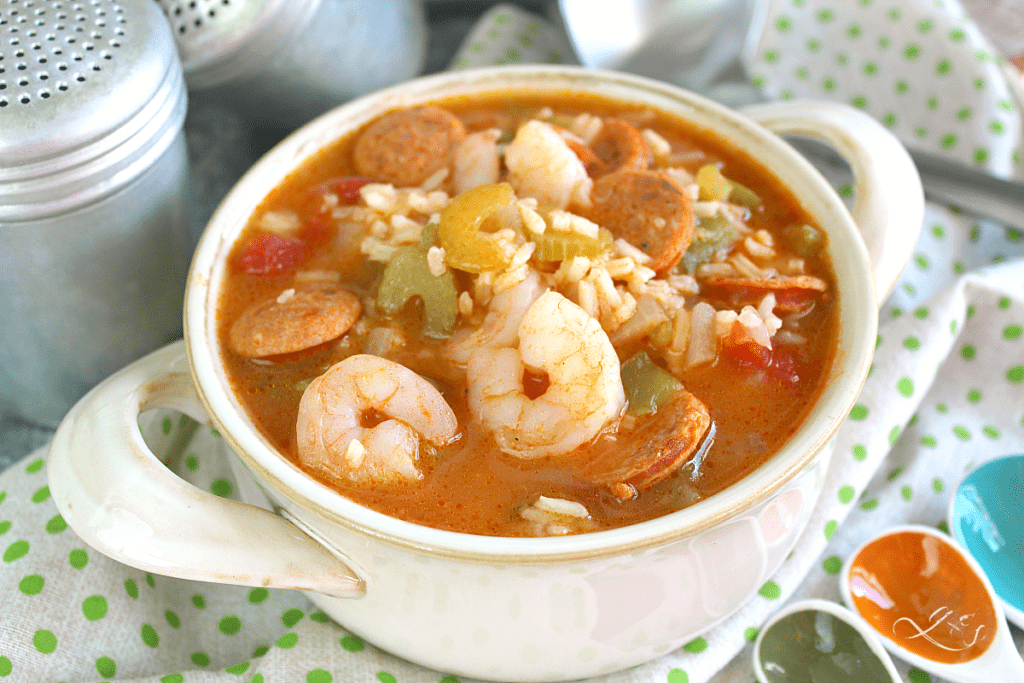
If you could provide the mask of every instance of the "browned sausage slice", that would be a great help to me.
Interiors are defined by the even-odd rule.
[[[688,462],[703,443],[711,423],[710,413],[702,402],[683,388],[672,399],[643,421],[637,431],[629,436],[629,451],[624,451],[618,443],[610,443],[602,447],[597,456],[587,464],[582,476],[593,482],[611,486],[614,491],[628,486],[640,491],[664,479]]]
[[[229,333],[229,343],[232,351],[244,357],[258,358],[296,352],[324,343],[345,334],[362,313],[362,306],[357,296],[334,283],[316,283],[297,289],[290,296],[287,290],[278,297],[250,306],[233,324]]]
[[[807,275],[766,278],[708,277],[701,282],[713,293],[717,291],[726,295],[735,306],[750,305],[757,306],[767,293],[773,293],[777,296],[775,310],[784,313],[790,313],[799,311],[818,298],[827,290],[827,283],[819,278]]]
[[[592,178],[596,178],[607,173],[605,163],[595,154],[593,150],[582,143],[569,137],[564,137],[566,144],[570,149],[580,160],[583,163],[588,175]]]
[[[634,126],[620,119],[607,119],[599,132],[591,142],[591,147],[596,157],[602,161],[601,174],[614,172],[620,169],[641,170],[648,168],[650,157],[650,150],[642,135]]]
[[[661,274],[675,266],[689,246],[693,236],[694,222],[692,202],[679,183],[664,173],[650,170],[636,170],[623,169],[597,179],[592,190],[593,206],[587,217],[611,231],[614,236],[624,239],[650,256],[652,260],[649,267]]]
[[[398,186],[417,186],[448,163],[456,145],[466,137],[466,131],[462,123],[449,111],[435,106],[424,106],[390,113],[373,123],[361,133],[355,144],[353,156],[356,169],[361,175]]]

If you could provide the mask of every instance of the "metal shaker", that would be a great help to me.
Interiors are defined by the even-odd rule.
[[[422,0],[157,0],[172,26],[192,100],[233,107],[265,128],[291,129],[353,97],[419,75],[425,63],[427,30]]]
[[[64,0],[5,0],[0,9],[0,412],[43,425],[55,425],[74,402],[103,377],[181,334],[183,289],[194,240],[189,224],[187,206],[189,170],[182,126],[186,107],[186,88],[171,31],[153,0],[93,0],[76,4]]]

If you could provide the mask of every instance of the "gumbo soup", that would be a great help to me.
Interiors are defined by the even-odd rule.
[[[722,490],[759,466],[789,439],[814,404],[834,358],[837,310],[823,232],[769,171],[707,132],[661,113],[576,93],[545,97],[509,93],[392,111],[307,160],[264,200],[236,242],[222,290],[217,327],[225,366],[234,391],[255,425],[278,450],[310,475],[356,502],[406,521],[467,533],[511,536],[579,533],[627,525],[678,510]]]

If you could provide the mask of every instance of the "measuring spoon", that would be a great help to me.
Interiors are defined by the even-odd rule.
[[[840,589],[844,600],[878,633],[889,652],[920,668],[956,683],[1024,682],[1024,664],[1011,639],[999,600],[976,560],[941,532],[925,526],[903,526],[891,529],[869,540],[851,554],[840,575]]]
[[[873,630],[859,617],[836,603],[824,600],[806,600],[789,605],[774,616],[761,630],[755,642],[753,652],[753,666],[757,680],[763,683],[899,683],[901,679],[892,661]]]
[[[1024,629],[1024,508],[1024,455],[1015,455],[997,459],[979,467],[967,476],[951,499],[948,518],[951,534],[980,564],[997,594],[1003,600],[1003,608],[1007,619]]]

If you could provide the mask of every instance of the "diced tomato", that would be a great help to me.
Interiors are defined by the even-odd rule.
[[[729,355],[742,364],[763,368],[769,366],[772,361],[772,348],[761,345],[753,338],[745,326],[738,321],[734,321],[728,334],[722,339],[722,351]]]
[[[328,217],[324,214],[317,214],[306,221],[299,233],[299,238],[304,242],[311,245],[317,245],[322,244],[330,240],[334,234],[334,230]]]
[[[305,245],[301,240],[293,239],[271,234],[259,234],[249,240],[236,259],[235,264],[238,269],[248,274],[269,275],[283,274],[292,270],[305,258]]]

